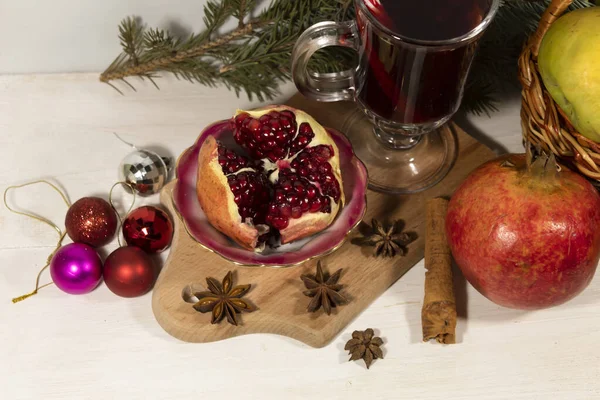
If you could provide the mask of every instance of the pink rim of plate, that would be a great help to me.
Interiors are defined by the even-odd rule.
[[[346,203],[330,227],[319,233],[309,237],[264,253],[253,252],[242,248],[225,235],[215,229],[206,219],[196,195],[196,187],[199,150],[208,136],[218,138],[231,132],[229,120],[217,122],[204,129],[193,146],[189,148],[180,156],[176,170],[177,179],[173,193],[173,202],[186,229],[193,239],[206,248],[239,265],[281,267],[297,265],[316,257],[331,253],[341,246],[352,231],[361,221],[366,211],[367,170],[363,163],[355,156],[350,143],[344,135],[332,129],[327,129],[333,138],[340,152],[341,169]]]

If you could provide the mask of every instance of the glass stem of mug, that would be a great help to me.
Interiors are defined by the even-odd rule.
[[[400,150],[410,149],[419,143],[422,138],[422,135],[412,136],[407,136],[396,133],[391,133],[379,127],[374,127],[373,131],[377,139],[390,148]]]

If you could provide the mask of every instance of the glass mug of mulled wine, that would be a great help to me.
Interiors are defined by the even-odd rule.
[[[500,0],[355,0],[356,20],[344,22],[321,22],[307,29],[299,38],[292,53],[292,77],[299,91],[309,99],[326,102],[350,100],[356,102],[359,108],[353,118],[347,118],[342,129],[350,140],[357,155],[367,165],[370,187],[375,190],[402,194],[420,192],[438,183],[449,171],[456,157],[456,139],[451,129],[445,125],[460,107],[466,79],[480,38],[496,14]],[[352,47],[358,54],[358,65],[356,69],[334,73],[318,73],[307,70],[310,57],[318,50],[330,46]]]

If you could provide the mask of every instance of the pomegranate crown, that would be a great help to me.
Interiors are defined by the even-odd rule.
[[[555,155],[551,151],[549,154],[538,146],[533,149],[533,145],[530,144],[526,146],[526,168],[528,172],[541,178],[551,179],[556,178],[561,169],[561,168],[557,162]]]

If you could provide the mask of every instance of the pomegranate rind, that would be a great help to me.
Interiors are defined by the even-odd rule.
[[[259,233],[255,227],[242,221],[235,203],[233,194],[229,187],[227,179],[218,161],[218,145],[215,137],[208,137],[201,147],[198,158],[198,176],[196,186],[196,193],[201,206],[210,224],[241,246],[249,250],[256,251]]]
[[[281,243],[284,244],[289,243],[322,231],[332,224],[337,214],[333,213],[334,208],[332,203],[332,213],[310,213],[302,215],[299,219],[290,219],[288,227],[280,231],[281,239]]]
[[[472,172],[454,193],[449,203],[445,223],[446,234],[453,258],[467,280],[482,294],[496,304],[514,309],[533,310],[557,306],[575,298],[589,285],[596,271],[600,255],[600,196],[594,186],[582,176],[562,166],[560,171],[547,160],[537,165],[543,168],[536,170],[536,161],[529,167],[525,154],[508,154],[485,163]]]
[[[339,155],[339,150],[333,139],[322,125],[317,122],[312,116],[301,110],[286,106],[280,105],[271,105],[262,108],[251,110],[237,110],[234,117],[240,114],[245,113],[254,118],[259,118],[263,115],[271,111],[279,111],[288,110],[295,114],[297,126],[299,127],[304,123],[308,123],[311,127],[314,133],[314,137],[307,147],[312,147],[320,145],[325,145],[329,146],[333,149],[334,155],[328,161],[332,168],[332,172],[340,187],[340,197],[338,202],[331,198],[331,213],[307,213],[296,219],[290,219],[289,224],[285,229],[280,230],[281,242],[283,244],[289,243],[315,234],[325,229],[332,224],[338,213],[343,207],[345,200]],[[268,178],[273,182],[278,179],[278,173],[274,173]],[[290,154],[284,161],[292,161],[298,154]],[[271,166],[267,165],[265,169],[270,169]]]

